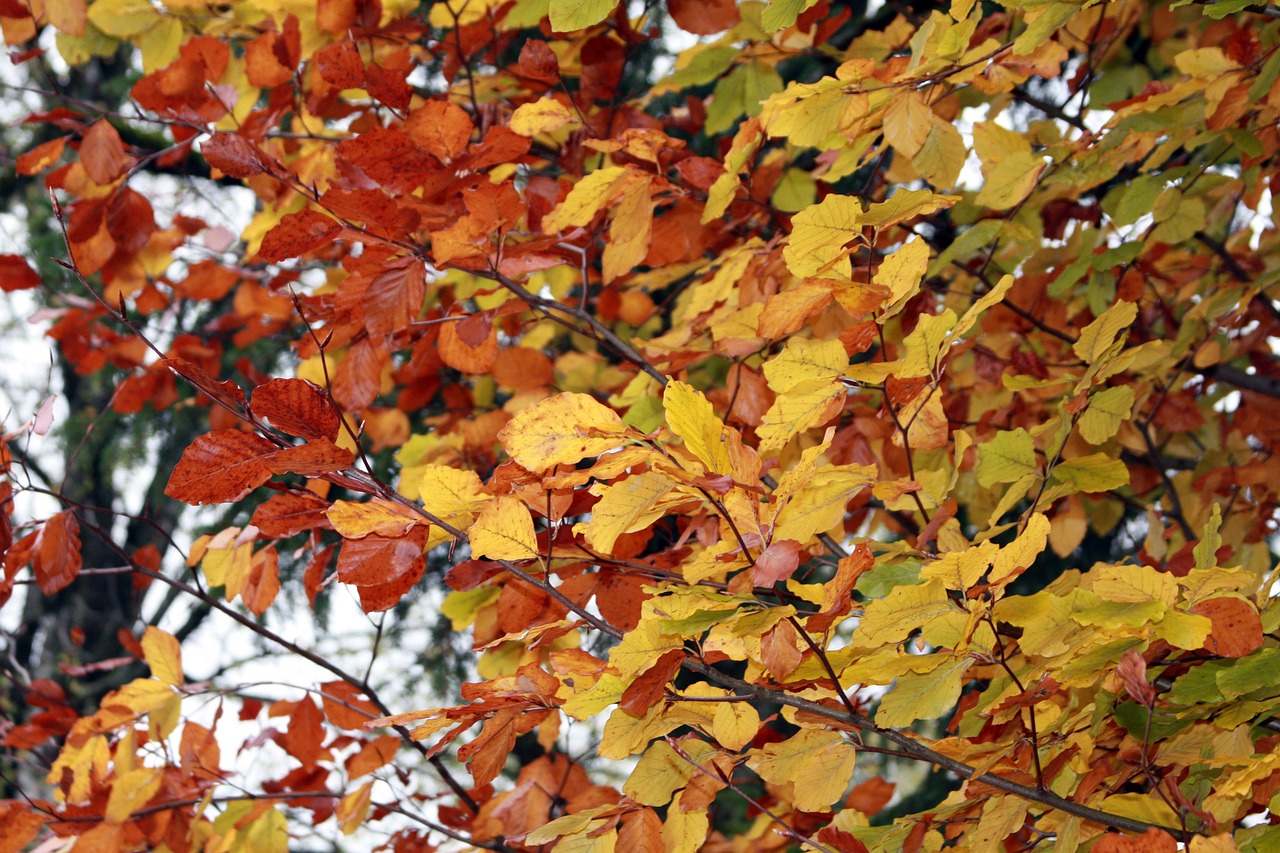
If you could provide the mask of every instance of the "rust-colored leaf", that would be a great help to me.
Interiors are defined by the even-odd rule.
[[[254,389],[251,403],[254,413],[269,420],[272,425],[290,434],[311,439],[321,439],[336,440],[341,426],[341,419],[332,401],[322,388],[306,380],[291,378],[276,378]]]
[[[272,474],[271,457],[279,450],[274,444],[255,434],[232,429],[208,433],[199,437],[187,448],[171,476],[165,492],[170,497],[192,504],[223,503],[237,501],[268,480]]]
[[[100,185],[110,184],[125,174],[132,162],[125,150],[119,132],[105,119],[100,119],[91,126],[84,136],[79,149],[80,160],[91,180]]]
[[[37,288],[42,284],[41,278],[23,257],[16,255],[0,255],[0,290],[7,292]]]
[[[227,133],[215,133],[201,144],[201,152],[210,165],[233,178],[248,178],[266,171],[266,164],[262,154],[252,142],[239,134]]]
[[[286,215],[271,231],[264,236],[258,252],[260,258],[269,262],[276,262],[300,256],[327,244],[342,229],[339,224],[324,214],[309,209]]]
[[[67,587],[81,571],[82,561],[79,522],[73,510],[64,510],[48,520],[40,530],[39,537],[31,557],[32,567],[39,587],[47,596]]]
[[[685,31],[697,35],[711,35],[728,29],[739,23],[740,17],[736,2],[732,0],[668,0],[668,10],[673,20]]]

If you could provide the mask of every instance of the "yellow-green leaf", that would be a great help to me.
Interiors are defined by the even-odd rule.
[[[1082,492],[1104,492],[1129,484],[1129,470],[1125,463],[1100,452],[1059,464],[1052,472],[1053,477],[1060,482],[1069,483]]]
[[[923,719],[935,719],[954,707],[963,686],[963,675],[974,661],[966,655],[957,659],[947,655],[934,655],[943,659],[936,668],[926,672],[908,671],[900,675],[893,687],[883,698],[875,716],[877,725],[888,727],[904,727]]]
[[[855,645],[867,648],[899,642],[914,630],[926,624],[930,619],[950,612],[952,607],[943,582],[935,578],[920,584],[897,586],[882,598],[872,600],[866,607],[863,617],[855,631],[853,641]]]
[[[550,22],[553,30],[557,32],[569,32],[586,28],[605,20],[617,5],[617,0],[551,0],[549,10]]]
[[[977,472],[979,483],[986,488],[1001,483],[1010,483],[1037,472],[1034,442],[1030,434],[1024,428],[998,432],[991,440],[980,445]]]
[[[1115,304],[1082,330],[1073,348],[1075,355],[1087,364],[1093,364],[1103,356],[1116,340],[1121,331],[1128,328],[1137,316],[1137,304],[1130,302],[1121,301]]]
[[[1122,423],[1129,418],[1134,400],[1134,392],[1130,386],[1117,386],[1100,391],[1090,396],[1087,408],[1079,420],[1081,435],[1091,444],[1101,444],[1116,434]]]
[[[982,189],[975,200],[976,204],[999,210],[1004,210],[1012,207],[1025,199],[1034,188],[1045,165],[1043,156],[1030,152],[1013,154],[1000,160],[988,171],[984,173],[985,180]]]

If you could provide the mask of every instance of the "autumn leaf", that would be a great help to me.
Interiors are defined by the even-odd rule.
[[[533,522],[528,508],[518,499],[504,496],[496,498],[485,505],[468,532],[473,555],[494,559],[523,560],[537,558],[538,550]]]
[[[498,437],[512,458],[529,470],[542,471],[559,464],[575,463],[587,457],[595,456],[623,445],[627,431],[617,413],[586,395],[565,393],[542,401],[522,410],[499,432]]]
[[[191,504],[224,503],[237,501],[272,477],[271,458],[279,448],[257,435],[236,430],[224,430],[199,436],[185,451],[169,480],[165,493],[174,498]]]

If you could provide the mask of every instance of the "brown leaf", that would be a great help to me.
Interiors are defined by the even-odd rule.
[[[619,708],[636,717],[643,717],[651,707],[661,700],[668,685],[680,669],[686,655],[683,649],[671,649],[663,654],[625,689],[619,701]]]
[[[423,550],[426,541],[427,531],[421,528],[413,528],[403,537],[392,538],[370,535],[361,539],[344,541],[337,563],[338,579],[345,583],[362,586],[390,583],[402,575],[418,573],[420,578],[419,565],[424,563]]]
[[[32,567],[39,587],[47,596],[66,588],[80,572],[82,563],[78,520],[72,510],[66,510],[50,518],[41,530],[32,557]]]
[[[335,440],[338,436],[341,423],[340,417],[332,401],[322,388],[306,380],[293,378],[276,378],[256,388],[253,393],[251,406],[254,413],[269,420],[272,425],[290,434],[310,439],[322,439]]]
[[[886,781],[882,776],[875,776],[856,785],[850,792],[845,801],[846,807],[854,809],[868,816],[873,816],[886,806],[892,798],[897,784]]]
[[[540,39],[530,39],[522,46],[519,57],[519,65],[520,73],[531,79],[547,83],[555,83],[560,77],[560,71],[557,57],[546,42]]]
[[[1212,623],[1212,630],[1205,642],[1205,649],[1214,654],[1230,658],[1238,658],[1249,654],[1262,646],[1264,641],[1262,622],[1256,609],[1248,601],[1230,597],[1218,597],[1200,601],[1190,608],[1191,612],[1209,618]]]
[[[165,493],[171,497],[195,505],[238,501],[272,476],[271,457],[278,451],[275,445],[258,435],[232,429],[218,431],[200,436],[188,447],[170,477]]]
[[[229,133],[216,133],[201,144],[201,152],[210,165],[231,177],[241,179],[248,178],[266,171],[266,164],[262,154],[252,142],[240,135]]]
[[[371,334],[385,336],[406,329],[411,321],[417,319],[422,309],[425,292],[426,271],[423,263],[415,258],[401,258],[390,263],[375,275],[365,291],[364,302],[365,324]]]
[[[259,528],[263,535],[272,538],[284,538],[307,530],[332,528],[325,514],[330,505],[328,501],[310,492],[287,492],[274,495],[254,510],[250,523]]]
[[[347,410],[357,411],[369,405],[377,396],[381,389],[383,368],[386,358],[385,354],[366,339],[358,342],[349,349],[334,373],[331,391],[335,399]]]
[[[316,52],[312,59],[324,80],[340,90],[360,87],[365,82],[365,65],[355,44],[351,39],[345,39],[327,46]]]
[[[762,661],[771,673],[779,679],[785,679],[800,665],[803,655],[796,644],[800,637],[790,621],[781,621],[772,629],[765,633],[761,639],[761,649]]]

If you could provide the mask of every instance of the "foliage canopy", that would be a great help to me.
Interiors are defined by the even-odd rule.
[[[1056,849],[1238,851],[1277,850],[1279,608],[1273,550],[1280,476],[1279,254],[1270,196],[1280,177],[1280,14],[1249,2],[954,2],[874,8],[825,0],[615,2],[611,0],[229,0],[0,0],[0,23],[15,60],[133,68],[128,107],[77,99],[28,115],[33,141],[13,169],[52,191],[66,269],[41,276],[21,254],[2,258],[0,288],[47,288],[48,335],[79,376],[110,376],[110,408],[142,420],[198,411],[203,427],[167,477],[168,503],[233,508],[185,552],[113,540],[111,520],[61,489],[55,515],[23,517],[26,448],[49,428],[43,415],[6,434],[0,601],[63,595],[103,573],[125,573],[139,597],[182,598],[329,672],[333,680],[263,700],[243,685],[189,679],[195,647],[138,618],[120,642],[149,668],[82,709],[73,702],[78,678],[120,661],[69,663],[59,677],[18,678],[27,706],[2,743],[49,786],[0,803],[0,853],[15,853],[46,834],[78,838],[75,850],[278,851],[314,832],[407,853],[463,844],[508,851]],[[373,619],[415,618],[406,602],[440,591],[442,612],[476,649],[473,678],[444,707],[389,703],[379,685],[410,702],[426,671],[393,671],[375,641],[365,665],[349,665],[288,639],[289,612],[347,589]],[[233,236],[168,198],[184,186],[214,200],[255,198],[251,223]],[[954,782],[930,801],[889,805],[904,767],[917,763]],[[276,751],[281,773],[248,786],[226,773],[224,752],[239,752]],[[89,563],[80,545],[87,534],[117,544],[114,566]],[[570,724],[597,733],[588,756],[564,747]]]

